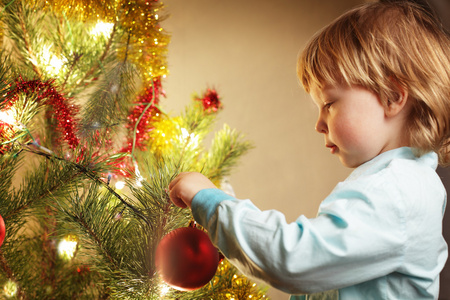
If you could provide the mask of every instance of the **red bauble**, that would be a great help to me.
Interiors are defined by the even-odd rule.
[[[183,227],[172,231],[163,238],[157,247],[155,263],[158,271],[164,281],[170,286],[178,290],[185,291],[190,291],[198,289],[204,286],[212,279],[216,272],[219,261],[219,255],[218,251],[211,242],[207,234],[201,230],[191,227]]]
[[[3,219],[1,215],[0,216],[0,246],[1,246],[4,240],[6,231],[5,226],[4,220]]]

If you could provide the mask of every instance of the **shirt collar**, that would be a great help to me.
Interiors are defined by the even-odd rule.
[[[370,160],[364,163],[358,167],[352,172],[348,178],[349,179],[355,178],[362,174],[374,173],[386,167],[392,160],[397,159],[401,159],[412,160],[416,161],[420,164],[427,165],[435,170],[438,164],[438,155],[434,152],[429,152],[419,157],[415,155],[414,149],[407,147],[402,147],[391,150],[382,153]]]

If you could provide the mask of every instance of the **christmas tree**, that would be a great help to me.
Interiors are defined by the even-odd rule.
[[[162,3],[157,0],[3,0],[1,16],[0,89],[0,271],[0,299],[266,299],[262,289],[241,274],[224,259],[218,265],[216,274],[202,288],[189,291],[177,289],[165,283],[155,263],[156,250],[161,240],[176,229],[185,227],[193,220],[189,210],[175,207],[169,200],[167,193],[168,183],[182,171],[200,171],[221,187],[242,154],[252,147],[238,131],[225,126],[216,132],[209,147],[203,146],[222,104],[216,90],[209,89],[193,98],[181,116],[171,116],[163,110],[159,101],[165,96],[162,84],[168,73],[166,59],[169,36],[160,25],[165,16]],[[198,271],[194,269],[184,274],[187,278]]]

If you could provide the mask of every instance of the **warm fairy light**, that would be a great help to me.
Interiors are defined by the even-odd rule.
[[[190,134],[187,129],[183,128],[181,128],[181,141],[184,142],[188,142],[189,147],[190,146],[197,147],[199,143],[199,137],[193,133]]]
[[[115,188],[119,190],[123,189],[125,186],[125,182],[123,181],[117,181],[115,184]]]
[[[159,18],[158,14],[156,14],[154,15],[155,19],[156,20],[160,19]]]
[[[160,287],[160,295],[161,299],[163,297],[169,292],[170,288],[169,286],[165,284],[161,284]]]
[[[187,129],[183,128],[181,128],[181,133],[182,139],[185,139],[189,138],[190,135]]]
[[[17,293],[18,287],[16,283],[10,280],[8,280],[4,286],[3,289],[4,293],[8,299],[9,298],[14,297]]]
[[[98,22],[95,26],[91,31],[90,34],[94,36],[95,37],[102,35],[106,37],[111,35],[114,25],[113,23]]]
[[[59,73],[65,62],[63,59],[59,58],[56,56],[50,51],[52,46],[50,45],[46,45],[43,50],[41,54],[41,59],[40,57],[41,62],[45,65],[45,69],[48,73],[52,75],[56,75]]]
[[[53,55],[50,60],[49,63],[51,68],[55,71],[59,71],[62,67],[64,64],[63,60],[58,58],[54,55]],[[48,66],[47,69],[49,68]]]
[[[142,187],[143,186],[142,182],[145,180],[140,173],[139,168],[136,162],[134,163],[136,178],[136,184],[138,187]]]
[[[76,239],[72,236],[68,236],[59,242],[58,247],[58,252],[60,256],[64,258],[69,260],[73,258],[76,250],[77,248],[77,243]]]
[[[7,124],[12,125],[16,124],[17,123],[14,117],[13,112],[14,111],[8,110],[4,111],[0,111],[0,121]]]

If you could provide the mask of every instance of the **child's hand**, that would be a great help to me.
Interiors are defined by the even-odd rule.
[[[192,199],[200,190],[204,189],[213,188],[217,188],[208,178],[203,175],[199,173],[193,172],[185,172],[179,174],[169,185],[169,196],[171,201],[177,206],[183,208],[187,207],[191,208]]]

